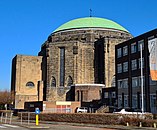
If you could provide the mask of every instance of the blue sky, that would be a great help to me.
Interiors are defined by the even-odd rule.
[[[0,61],[0,89],[10,89],[11,83],[11,66],[12,58],[17,54],[33,55],[37,55],[40,50],[41,45],[46,41],[47,37],[58,27],[64,23],[70,20],[83,17],[88,17],[90,7],[92,10],[92,16],[97,17],[106,18],[114,21],[118,23],[127,29],[133,36],[137,36],[141,34],[151,30],[157,28],[157,15],[156,17],[157,10],[156,6],[157,4],[157,0],[0,0]]]

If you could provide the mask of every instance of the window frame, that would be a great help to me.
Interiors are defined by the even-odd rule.
[[[141,49],[140,48],[140,44],[142,44],[142,49],[143,51],[144,49],[144,39],[143,39],[139,41],[138,42],[138,51],[142,50]]]
[[[128,70],[128,62],[123,62],[123,72],[127,72]]]
[[[122,64],[120,63],[121,64],[117,64],[117,73],[122,73]]]
[[[122,48],[118,48],[117,51],[117,58],[123,57],[122,56]]]
[[[132,61],[131,59],[131,70],[136,70],[137,68],[137,59],[133,59]]]
[[[131,78],[132,82],[131,80],[132,84],[132,88],[140,87],[139,86],[139,78],[137,77],[133,77]],[[136,81],[136,82],[135,83],[135,81]]]
[[[135,42],[131,44],[131,53],[136,53],[137,51],[136,42]]]
[[[127,45],[123,47],[123,56],[129,55],[128,54],[128,46]]]
[[[32,88],[36,86],[35,85],[34,82],[30,81],[29,80],[26,84],[26,87]]]

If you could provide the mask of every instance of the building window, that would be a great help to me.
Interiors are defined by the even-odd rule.
[[[123,65],[123,72],[127,72],[128,70],[128,62],[124,62]]]
[[[73,54],[78,54],[78,46],[73,46]]]
[[[138,51],[142,50],[141,49],[140,48],[140,44],[142,44],[142,49],[143,51],[144,49],[144,40],[140,40],[139,42],[138,40]]]
[[[122,73],[122,64],[117,64],[117,68],[118,72],[116,73]]]
[[[83,91],[81,91],[81,103],[84,99],[83,98]]]
[[[109,98],[109,96],[108,92],[104,92],[104,98]]]
[[[132,98],[132,106],[133,108],[137,108],[137,95],[133,95]]]
[[[156,105],[156,94],[154,93],[152,94],[150,94],[150,103],[151,111],[152,113],[156,113],[157,112]]]
[[[135,59],[133,60],[131,60],[131,66],[132,70],[136,70],[137,68],[137,60]]]
[[[132,77],[132,87],[138,87],[138,77]]]
[[[149,81],[151,86],[152,84],[152,86],[157,84],[157,81],[152,80],[152,79],[149,75]]]
[[[129,55],[128,54],[128,46],[124,46],[123,49],[123,56]]]
[[[118,107],[122,107],[122,96],[120,95],[118,95]]]
[[[64,82],[65,68],[65,49],[66,48],[62,47],[60,49],[60,87],[63,87],[64,86]]]
[[[67,82],[67,86],[71,86],[73,83],[72,77],[70,76],[69,75]]]
[[[112,98],[116,98],[116,92],[112,92]]]
[[[124,107],[128,107],[128,95],[124,95]]]
[[[139,65],[139,70],[141,67],[141,58],[138,59]],[[142,58],[142,68],[144,68],[144,58]]]
[[[55,77],[52,76],[51,85],[51,87],[56,87],[56,81]]]
[[[115,81],[115,76],[113,76],[111,84],[111,87],[115,87],[116,86]]]
[[[122,88],[122,80],[118,80],[118,88]]]
[[[132,43],[131,46],[131,53],[135,53],[136,51],[136,43]]]
[[[150,40],[154,38],[154,36],[150,36],[149,38],[148,36],[148,40]]]
[[[128,88],[128,78],[124,79],[123,80],[122,87],[124,88]]]
[[[138,85],[141,86],[141,76],[139,76],[138,79]],[[144,82],[145,84],[145,80],[144,76],[142,76],[143,80],[143,86],[145,85]]]
[[[117,50],[117,58],[120,58],[122,55],[122,49],[120,48],[118,49]]]
[[[26,86],[29,87],[34,87],[35,86],[33,82],[30,81],[26,83]]]
[[[122,93],[122,105],[121,105],[123,109],[124,107],[124,93]]]
[[[79,90],[77,90],[77,101],[79,101],[80,95],[79,94]]]

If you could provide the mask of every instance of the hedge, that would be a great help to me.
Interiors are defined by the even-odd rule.
[[[139,126],[140,122],[142,123],[142,126],[152,127],[154,123],[157,123],[157,121],[153,120],[152,118],[152,114],[147,114],[145,117],[145,119],[143,119],[138,116],[127,115],[117,114],[113,114],[107,113],[103,114],[93,113],[95,114],[89,113],[41,113],[39,116],[39,120],[43,121],[62,122],[79,123],[97,124],[110,125],[126,125],[128,123],[132,126]],[[27,113],[23,113],[22,116],[23,119],[26,120],[28,119],[27,115],[28,115]],[[35,114],[31,113],[30,120],[35,120]],[[20,119],[21,114],[19,113],[18,115]]]

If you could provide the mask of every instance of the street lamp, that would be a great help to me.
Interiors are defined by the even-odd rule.
[[[142,55],[142,42],[140,45],[140,50],[141,64],[141,95],[142,101],[141,108],[142,114],[144,111],[144,100],[143,87],[143,68]]]

